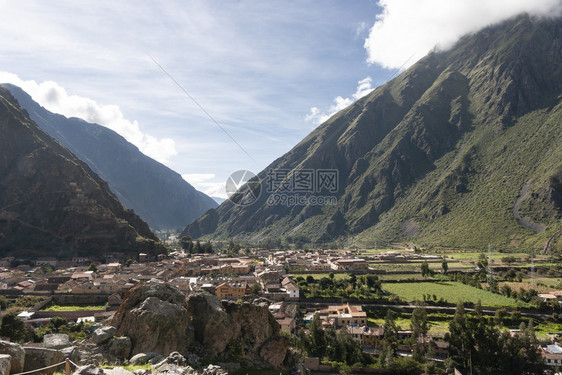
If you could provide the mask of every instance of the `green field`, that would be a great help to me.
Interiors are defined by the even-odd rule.
[[[424,294],[436,295],[437,299],[442,298],[450,303],[456,303],[461,300],[476,303],[479,299],[484,306],[511,306],[513,307],[524,304],[510,298],[466,285],[459,282],[435,282],[427,283],[405,282],[403,283],[383,283],[382,286],[384,290],[397,295],[402,299],[408,301],[422,300]]]
[[[46,311],[73,311],[94,310],[105,310],[107,306],[107,304],[103,304],[105,305],[51,305],[44,309]]]
[[[449,321],[440,321],[428,319],[430,328],[428,333],[433,337],[443,337],[449,330]],[[411,320],[408,318],[403,318],[399,317],[395,319],[396,326],[400,330],[407,330],[411,329]],[[368,318],[368,324],[371,326],[384,326],[385,319],[381,318]]]

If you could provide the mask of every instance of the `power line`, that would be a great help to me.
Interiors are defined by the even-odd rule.
[[[180,85],[178,81],[173,78],[151,55],[147,55],[154,63],[154,64],[158,66],[160,70],[170,78],[179,88],[182,91],[192,100],[209,119],[217,125],[219,129],[220,129],[240,148],[252,161],[256,162],[256,160],[238,143],[208,111],[206,111],[204,107],[199,104],[195,98],[191,95]]]

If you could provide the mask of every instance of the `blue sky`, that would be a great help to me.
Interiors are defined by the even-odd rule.
[[[540,0],[533,2],[514,0],[449,0],[313,1],[89,1],[32,1],[18,2],[0,0],[0,81],[19,84],[44,106],[52,111],[100,123],[117,131],[143,151],[181,174],[197,188],[213,196],[224,196],[223,186],[228,176],[236,170],[247,169],[257,173],[290,149],[332,113],[348,105],[417,60],[436,45],[446,49],[461,35],[523,11],[547,14],[560,11],[560,0]],[[153,62],[152,57],[250,154],[250,158]]]

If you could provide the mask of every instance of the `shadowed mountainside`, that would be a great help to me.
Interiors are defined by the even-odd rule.
[[[59,143],[41,130],[29,117],[7,89],[0,87],[0,172],[0,255],[5,256],[9,254],[24,257],[48,256],[67,257],[76,255],[101,256],[106,252],[113,251],[127,253],[135,257],[141,251],[154,255],[165,251],[146,223],[130,210],[126,210],[110,191],[106,183]]]
[[[50,112],[34,101],[26,92],[14,85],[4,84],[41,129],[60,142],[107,182],[110,188],[124,206],[133,210],[154,229],[172,229],[183,228],[186,224],[195,219],[211,208],[217,207],[217,203],[211,198],[195,189],[177,173],[160,163],[143,154],[140,150],[111,129],[76,118],[70,118]]]

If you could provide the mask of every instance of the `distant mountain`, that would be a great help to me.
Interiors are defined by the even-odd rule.
[[[39,127],[60,142],[80,159],[88,164],[90,168],[107,182],[112,191],[126,207],[133,210],[154,229],[173,229],[182,228],[211,208],[215,208],[218,204],[211,198],[194,188],[177,173],[140,152],[138,148],[113,131],[105,127],[76,118],[69,118],[50,112],[34,101],[28,94],[18,87],[10,84],[4,84]]]
[[[562,19],[538,19],[522,15],[463,38],[449,51],[431,53],[400,75],[326,121],[290,151],[275,161],[258,175],[262,183],[260,198],[251,205],[236,205],[228,201],[187,226],[184,233],[197,237],[233,237],[255,240],[276,237],[327,242],[349,240],[348,244],[370,245],[398,241],[429,245],[484,248],[490,243],[498,248],[541,248],[552,233],[561,228],[562,206]],[[306,197],[322,197],[321,204],[292,204],[277,199],[307,185],[290,185],[310,171],[328,170],[337,171],[337,186],[323,186],[324,190],[299,194]],[[337,204],[326,204],[326,197],[337,199]],[[316,177],[315,184],[327,182]]]
[[[146,224],[130,210],[126,210],[110,191],[106,183],[87,166],[59,143],[44,132],[33,122],[7,89],[0,87],[0,173],[0,256],[13,255],[20,257],[47,255],[61,257],[80,255],[100,257],[107,252],[123,252],[135,257],[140,251],[155,254],[166,251]]]

